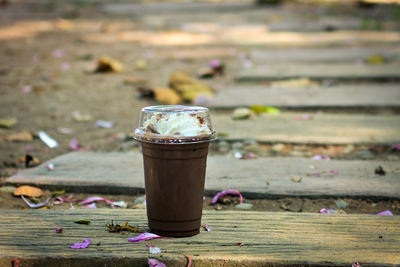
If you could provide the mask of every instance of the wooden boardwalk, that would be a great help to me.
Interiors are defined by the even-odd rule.
[[[400,142],[400,116],[396,115],[381,115],[345,114],[311,113],[313,119],[309,120],[304,120],[298,119],[302,114],[288,112],[275,115],[262,114],[247,120],[233,120],[230,114],[217,114],[213,116],[213,123],[215,127],[219,131],[227,134],[226,140],[246,140],[250,139],[268,143],[283,142],[288,143],[311,144],[382,144],[392,145]]]
[[[316,198],[321,197],[340,197],[387,198],[400,199],[400,177],[399,168],[396,162],[340,160],[320,160],[281,158],[263,158],[248,160],[241,160],[226,156],[209,156],[205,189],[207,195],[212,195],[216,192],[230,188],[240,190],[247,198],[270,198],[291,197],[295,196]],[[116,153],[73,152],[51,160],[55,167],[53,171],[48,170],[45,163],[38,167],[21,172],[6,180],[11,184],[32,184],[42,188],[65,189],[70,192],[112,193],[117,194],[128,194],[138,192],[144,192],[144,179],[142,157],[139,152],[131,153]],[[374,171],[378,166],[382,166],[386,172],[385,176],[376,175]],[[292,182],[292,177],[302,178],[300,183]],[[333,170],[337,171],[337,174],[328,173]]]
[[[328,48],[324,47],[320,48],[302,48],[280,49],[255,49],[251,50],[250,55],[252,60],[257,63],[264,63],[262,62],[274,63],[283,62],[290,63],[294,62],[311,63],[320,63],[329,62],[331,63],[356,62],[360,64],[367,61],[371,56],[379,56],[384,61],[396,59],[400,52],[400,48],[397,46],[375,46],[371,47],[332,47]]]
[[[315,64],[299,64],[272,64],[256,66],[252,68],[244,69],[239,72],[235,78],[239,81],[254,81],[277,80],[285,79],[302,78],[304,77],[316,80],[332,79],[339,80],[396,80],[400,79],[400,69],[398,65],[392,65],[388,64],[384,65],[366,65],[344,64],[325,64],[321,63]]]
[[[400,23],[390,18],[396,11],[374,7],[373,18],[369,18],[367,11],[348,6],[315,7],[311,5],[298,10],[292,4],[263,7],[254,5],[252,0],[235,2],[197,3],[99,3],[99,9],[110,17],[99,30],[77,31],[70,40],[78,40],[82,47],[79,53],[90,51],[96,58],[102,46],[111,47],[110,56],[125,60],[126,73],[106,76],[114,81],[111,87],[100,74],[87,82],[104,83],[104,89],[114,88],[125,98],[120,112],[111,111],[110,116],[122,124],[126,122],[126,113],[142,108],[129,97],[122,85],[124,78],[137,76],[166,87],[169,74],[183,68],[192,76],[211,59],[220,59],[226,66],[226,76],[205,81],[219,90],[209,104],[213,124],[219,133],[226,134],[220,140],[235,142],[250,140],[271,144],[284,143],[307,145],[400,145],[400,117],[397,113],[400,106]],[[203,220],[214,230],[188,238],[174,238],[153,240],[146,243],[162,248],[162,254],[152,255],[144,243],[128,243],[127,238],[137,234],[108,233],[105,224],[113,221],[117,223],[127,222],[147,228],[146,211],[131,209],[77,209],[71,210],[0,210],[0,266],[11,266],[14,258],[23,266],[147,266],[147,259],[155,258],[170,266],[186,266],[190,255],[194,266],[349,266],[358,261],[363,266],[400,266],[400,216],[354,215],[237,211],[204,211]],[[284,158],[274,157],[240,160],[230,155],[209,155],[205,190],[206,196],[230,188],[239,190],[247,198],[327,198],[400,199],[400,171],[398,155],[392,155],[394,160],[312,160],[308,158]],[[124,153],[73,152],[55,158],[35,168],[24,170],[7,179],[6,183],[14,186],[27,184],[49,189],[98,194],[127,194],[144,193],[143,165],[140,151]],[[303,121],[301,112],[282,112],[276,115],[260,114],[245,120],[234,120],[230,117],[234,107],[273,106],[285,109],[307,109],[311,119]],[[297,86],[271,86],[271,81],[305,78],[318,83],[308,89]],[[62,103],[81,96],[48,91],[46,86],[41,98],[45,101],[60,98]],[[66,75],[55,75],[50,87],[76,87],[77,78],[71,79]],[[70,125],[67,117],[64,122],[59,115],[69,111],[48,108],[55,123]],[[74,250],[68,247],[76,242],[82,242],[85,238],[92,238],[92,243],[88,249]],[[144,70],[139,74],[132,63],[140,58],[145,59],[148,71]],[[118,131],[131,131],[118,125],[106,132],[93,132],[94,137]],[[69,73],[84,72],[83,63],[71,62],[73,67]],[[99,90],[95,103],[111,102]],[[90,225],[74,224],[76,219],[90,219]],[[375,175],[375,169],[380,166],[387,172],[385,176]],[[377,114],[362,112],[363,108],[375,110]],[[10,54],[20,51],[6,47],[6,52]],[[45,166],[50,162],[55,165],[51,172]],[[55,233],[56,226],[64,227],[62,233]],[[21,80],[12,84],[21,85],[26,78],[23,74]],[[60,19],[55,27],[69,23]],[[33,119],[32,124],[38,127],[41,123]],[[99,115],[91,106],[87,111]],[[349,114],[343,110],[358,111]],[[375,26],[363,25],[376,22]],[[329,109],[338,109],[334,114]]]
[[[222,108],[226,109],[247,106],[260,105],[287,108],[347,108],[355,109],[360,108],[400,108],[400,85],[396,84],[367,84],[365,85],[353,85],[317,86],[308,88],[294,87],[277,87],[250,85],[240,85],[228,86],[218,92],[215,96],[207,105],[213,108]]]
[[[18,259],[23,266],[111,266],[146,266],[147,258],[155,258],[170,266],[184,266],[188,263],[186,256],[191,256],[193,266],[330,266],[350,266],[355,262],[360,262],[364,266],[398,266],[400,262],[400,249],[398,245],[400,241],[400,216],[303,214],[256,212],[228,212],[206,211],[201,220],[212,228],[211,232],[202,231],[199,235],[187,238],[173,238],[148,241],[151,245],[161,248],[162,254],[151,255],[144,243],[131,243],[126,240],[138,234],[109,233],[104,225],[112,220],[116,223],[128,222],[146,228],[147,219],[145,212],[140,210],[118,210],[114,209],[78,210],[33,211],[0,210],[0,266],[11,266],[12,259]],[[86,249],[70,249],[69,246],[76,242],[83,242],[83,238],[92,238],[92,244]],[[78,219],[88,219],[92,222],[88,225],[78,225],[73,222]],[[56,226],[64,227],[62,233],[55,233]]]

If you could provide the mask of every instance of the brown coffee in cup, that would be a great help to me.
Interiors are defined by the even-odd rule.
[[[135,132],[135,139],[140,141],[143,155],[148,224],[152,232],[164,236],[183,237],[198,234],[201,222],[206,166],[209,142],[215,138],[215,132],[211,125],[208,110],[202,107],[190,106],[153,106],[142,109],[140,125]]]

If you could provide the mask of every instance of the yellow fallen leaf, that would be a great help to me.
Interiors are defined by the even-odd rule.
[[[39,197],[41,196],[43,192],[40,188],[29,186],[21,186],[17,188],[16,188],[14,192],[15,197],[16,196],[20,196],[22,195],[30,197]]]
[[[0,118],[0,128],[10,128],[14,126],[18,121],[16,118]]]
[[[140,59],[136,61],[135,65],[136,69],[142,71],[142,70],[146,70],[148,66],[147,61],[143,59]]]
[[[374,54],[376,55],[372,55],[367,58],[366,62],[367,64],[376,65],[380,65],[385,63],[385,58],[382,56],[378,54]]]
[[[156,88],[152,91],[154,91],[155,99],[159,102],[160,102],[164,104],[174,105],[178,104],[182,102],[182,99],[177,92],[172,89],[168,88]]]
[[[270,106],[254,105],[250,107],[250,110],[257,114],[265,113],[272,114],[279,114],[280,112],[281,111],[277,108]]]
[[[232,115],[232,119],[237,120],[242,120],[249,119],[251,117],[252,113],[250,109],[246,108],[237,108],[233,111]]]

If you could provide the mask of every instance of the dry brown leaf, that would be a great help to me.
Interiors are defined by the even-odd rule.
[[[25,167],[30,167],[39,165],[42,162],[39,159],[28,154],[24,155],[26,156],[23,156],[16,160],[16,164],[25,163]]]
[[[120,62],[112,58],[108,57],[101,57],[98,61],[97,66],[95,72],[114,72],[118,73],[123,71],[123,64]]]
[[[7,135],[6,138],[7,141],[26,142],[28,142],[33,140],[33,138],[32,134],[27,131],[23,131],[21,132],[15,133]]]
[[[43,192],[40,188],[29,186],[21,186],[17,188],[16,188],[14,192],[15,197],[16,196],[20,196],[22,195],[30,197],[39,197],[41,196]]]
[[[169,83],[170,87],[178,92],[185,101],[189,101],[191,102],[200,96],[203,96],[211,98],[213,96],[213,92],[211,88],[197,80],[192,78],[187,74],[183,72],[176,72],[171,75]]]
[[[164,104],[175,105],[181,102],[182,102],[182,98],[179,96],[177,92],[172,89],[168,88],[156,88],[153,90],[155,98],[158,102],[160,102]]]

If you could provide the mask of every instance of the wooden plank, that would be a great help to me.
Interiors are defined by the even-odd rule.
[[[299,114],[288,112],[274,115],[263,114],[248,120],[232,120],[230,114],[213,114],[213,124],[217,130],[228,134],[227,140],[235,140],[252,139],[261,142],[276,142],[299,143],[326,144],[396,144],[400,142],[399,131],[400,133],[400,117],[396,115],[379,115],[345,114],[310,113],[314,119],[305,121],[298,119]]]
[[[387,64],[388,65],[366,65],[344,64],[270,64],[264,66],[260,65],[252,68],[243,69],[239,71],[236,77],[237,81],[253,81],[274,80],[298,78],[305,77],[316,80],[330,79],[347,80],[373,80],[400,79],[400,66]]]
[[[288,108],[327,108],[325,107],[333,108],[390,107],[400,107],[400,84],[368,84],[366,85],[343,85],[328,87],[321,86],[308,88],[276,88],[265,86],[233,86],[225,88],[217,93],[210,101],[207,105],[214,108],[231,108],[256,105],[262,105]]]
[[[239,189],[247,198],[271,198],[297,196],[304,197],[337,197],[400,198],[400,173],[397,162],[342,160],[320,161],[305,159],[281,158],[261,158],[250,160],[239,160],[229,156],[211,155],[208,159],[207,175],[205,188],[207,195],[212,195],[217,191],[229,188]],[[139,152],[121,153],[72,152],[51,160],[55,167],[53,171],[49,171],[46,167],[47,163],[32,169],[25,170],[7,179],[8,184],[29,184],[36,185],[42,188],[65,189],[69,191],[100,193],[107,193],[130,194],[144,191],[144,179],[142,157]],[[336,169],[340,174],[334,175],[309,176],[310,174]],[[374,173],[375,167],[382,166],[386,172],[386,176],[379,176]],[[294,177],[302,177],[301,183],[295,183],[290,179]],[[310,169],[311,165],[315,169]]]
[[[11,260],[16,258],[25,266],[112,266],[146,266],[147,258],[157,258],[168,266],[185,266],[187,260],[185,255],[192,256],[193,266],[350,266],[355,262],[360,262],[364,266],[397,266],[400,262],[400,216],[354,215],[328,215],[300,213],[284,213],[221,211],[204,211],[203,222],[207,223],[214,230],[210,232],[201,231],[199,235],[187,238],[178,238],[158,239],[147,242],[162,249],[162,254],[151,255],[144,243],[130,243],[126,239],[138,234],[129,234],[109,233],[104,225],[112,221],[120,223],[125,221],[144,227],[147,221],[145,211],[137,210],[97,209],[92,210],[80,210],[24,211],[0,210],[0,266],[11,266]],[[92,238],[92,244],[87,249],[75,250],[68,247],[76,242],[82,242],[84,238]],[[74,219],[90,218],[90,225],[76,225]],[[60,234],[55,233],[56,226],[61,226],[65,230]]]
[[[379,46],[375,47],[342,47],[320,48],[310,48],[274,49],[255,49],[250,52],[251,59],[255,62],[308,62],[348,62],[363,61],[374,55],[379,55],[388,60],[392,60],[398,58],[400,55],[400,48],[397,46]]]
[[[161,47],[172,46],[226,45],[249,46],[280,47],[290,47],[309,46],[313,47],[333,45],[342,46],[357,45],[398,44],[400,41],[400,33],[391,31],[379,32],[381,31],[353,31],[319,32],[304,33],[294,32],[270,32],[266,29],[255,28],[250,30],[245,27],[238,27],[228,30],[224,30],[213,34],[205,33],[194,33],[186,31],[122,31],[110,33],[88,33],[80,37],[86,42],[101,43],[107,43],[136,42],[153,46]]]
[[[118,15],[133,15],[140,16],[154,14],[164,14],[169,13],[178,14],[188,12],[231,12],[238,11],[246,9],[256,9],[257,7],[253,5],[251,0],[244,0],[246,1],[234,2],[225,2],[217,3],[198,2],[170,3],[145,3],[147,4],[139,3],[112,3],[104,4],[100,6],[101,10],[107,13]]]

